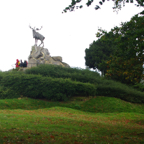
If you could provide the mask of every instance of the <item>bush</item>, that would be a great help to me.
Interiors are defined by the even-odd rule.
[[[132,86],[132,87],[142,92],[144,92],[144,84],[143,83],[139,83]]]
[[[101,85],[100,83],[97,87],[97,94],[100,96],[105,96],[119,98],[123,100],[135,103],[144,103],[144,93],[142,92],[140,92],[134,89],[129,86],[128,86],[125,84],[119,83],[121,82],[117,82],[110,80],[102,80]]]
[[[45,98],[49,100],[56,100],[61,101],[66,100],[71,97],[74,96],[92,96],[96,95],[96,86],[92,84],[88,83],[83,83],[75,81],[71,81],[70,79],[54,78],[48,77],[44,77],[40,75],[25,74],[19,73],[8,73],[6,76],[5,74],[1,80],[1,84],[2,86],[10,88],[19,94],[22,95],[32,98]]]
[[[86,69],[69,68],[61,67],[63,66],[51,65],[46,65],[42,64],[42,65],[37,66],[39,67],[34,67],[30,69],[28,69],[24,72],[27,74],[32,74],[39,75],[39,74],[43,76],[51,77],[56,78],[65,78],[63,79],[69,78],[74,81],[78,81],[86,83],[88,82],[90,83],[94,83],[96,79],[100,80],[100,74],[96,72],[90,71]]]
[[[10,88],[5,87],[1,86],[0,87],[0,99],[6,99],[17,98],[21,96],[15,92],[15,91]]]
[[[135,103],[144,103],[144,92],[137,91],[137,90],[131,87],[116,81],[110,80],[105,79],[105,77],[101,77],[96,73],[88,70],[68,68],[64,68],[60,66],[50,65],[40,65],[37,67],[35,67],[31,69],[26,70],[26,72],[8,72],[0,73],[0,85],[6,87],[10,88],[12,90],[17,92],[22,95],[33,98],[41,98],[39,99],[45,98],[49,100],[53,100],[64,101],[69,99],[70,97],[75,96],[97,96],[95,95],[102,96],[115,97],[127,101]]]
[[[74,81],[78,81],[84,83],[90,83],[96,85],[97,89],[97,95],[102,96],[107,96],[119,98],[130,102],[137,103],[144,103],[144,93],[140,92],[137,91],[130,87],[125,84],[111,80],[108,80],[100,76],[98,73],[87,70],[79,69],[68,68],[64,68],[59,66],[49,65],[40,65],[37,67],[35,67],[31,69],[26,70],[26,74],[30,74],[29,73],[38,75],[39,74],[43,76],[47,76],[55,78],[55,77],[60,78],[69,78]],[[80,88],[79,86],[78,88]]]

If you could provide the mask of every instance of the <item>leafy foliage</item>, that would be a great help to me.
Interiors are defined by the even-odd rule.
[[[144,103],[144,93],[131,88],[129,86],[116,82],[118,83],[108,80],[104,80],[103,83],[99,84],[97,87],[97,93],[99,96],[103,96],[112,97],[119,98],[123,100],[135,103]]]
[[[45,98],[49,100],[61,101],[65,101],[66,100],[72,96],[90,96],[88,95],[94,96],[96,93],[96,86],[92,84],[87,83],[83,83],[74,81],[72,81],[69,79],[55,78],[47,77],[43,77],[40,75],[22,74],[18,74],[10,73],[6,75],[1,79],[1,84],[2,86],[10,88],[19,94],[22,95],[32,98],[37,98],[42,99],[40,98]]]
[[[111,57],[113,58],[109,61],[108,62],[108,67],[111,69],[107,70],[106,77],[110,78],[114,80],[121,81],[119,82],[125,83],[129,85],[133,85],[140,82],[142,77],[144,77],[144,75],[142,73],[143,70],[142,65],[143,63],[140,62],[137,57],[135,58],[131,58],[130,60],[126,60],[122,57]]]
[[[138,84],[133,85],[133,89],[134,88],[140,91],[144,92],[144,84],[140,83],[136,83]]]
[[[144,28],[143,30],[144,22],[144,16],[140,17],[137,16],[139,15],[135,15],[130,21],[131,22],[121,23],[122,27],[118,29],[118,33],[120,33],[120,36],[114,40],[118,44],[116,45],[118,49],[113,57],[112,55],[109,61],[107,61],[107,66],[108,68],[106,76],[111,79],[121,81],[122,83],[131,84],[139,83],[144,76],[143,72],[144,54],[143,55],[144,49]]]
[[[45,77],[60,78],[66,79],[70,79],[73,81],[75,81],[85,83],[90,83],[96,85],[97,90],[96,91],[96,95],[105,96],[109,96],[119,98],[128,101],[136,103],[142,103],[144,102],[144,98],[143,93],[133,89],[125,85],[115,81],[109,80],[104,79],[101,77],[95,72],[90,71],[88,70],[68,68],[64,68],[60,66],[48,65],[38,65],[40,66],[36,67],[26,70],[25,73],[28,74],[41,75]],[[66,89],[69,90],[69,88]]]
[[[83,8],[83,5],[79,5],[79,7],[77,4],[83,1],[81,0],[71,0],[71,5],[70,5],[64,9],[62,13],[66,12],[65,13],[69,10],[71,12],[72,10],[73,12],[76,7],[76,9],[81,8],[79,9]],[[122,6],[122,1],[123,3],[123,8],[125,5],[125,3],[129,3],[129,0],[112,0],[114,1],[114,5],[113,9],[116,11],[121,10]],[[144,0],[136,0],[135,2],[137,3],[135,5],[138,7],[144,7]],[[105,0],[101,0],[103,1],[99,1],[99,4],[101,5],[96,5],[94,9],[97,10],[101,8],[99,7],[105,3]],[[93,0],[87,0],[87,4],[86,2],[87,7],[91,6],[91,4],[95,1]],[[134,3],[134,1],[132,0],[130,0],[130,3]],[[143,13],[144,13],[144,11],[140,12]],[[106,0],[108,1],[110,0]]]
[[[20,97],[19,93],[18,95],[17,92],[10,88],[2,86],[0,86],[0,99],[10,99],[8,98],[12,99],[10,98],[16,98]]]
[[[116,35],[115,36],[112,32],[108,33],[107,32],[100,29],[99,30],[101,33],[102,31],[102,34],[99,33],[98,31],[97,35],[96,33],[97,37],[103,36],[102,37],[96,41],[94,41],[91,45],[90,43],[89,49],[86,49],[85,51],[86,55],[85,57],[86,65],[90,67],[91,68],[100,70],[102,73],[102,75],[105,75],[107,68],[107,64],[106,62],[110,59],[110,55],[114,54],[116,50],[117,47],[116,46],[113,40],[115,39]],[[102,35],[103,34],[105,35],[102,36]]]
[[[9,89],[9,88],[18,94],[21,95],[32,98],[45,99],[50,100],[61,101],[65,101],[74,96],[82,96],[86,97],[93,96],[101,96],[114,97],[119,98],[123,100],[135,103],[144,103],[144,93],[136,90],[126,85],[111,80],[107,80],[104,78],[100,77],[97,73],[87,70],[68,68],[64,68],[59,66],[47,65],[39,65],[38,67],[32,68],[22,73],[23,72],[9,72],[0,74],[0,85]]]
[[[39,75],[39,74],[43,76],[55,78],[61,78],[65,79],[68,78],[74,81],[78,81],[86,83],[94,83],[95,79],[96,77],[96,79],[100,79],[100,74],[96,72],[87,70],[87,69],[70,68],[65,68],[60,66],[52,65],[39,65],[38,67],[34,67],[30,69],[28,69],[24,72],[27,74],[32,74]]]

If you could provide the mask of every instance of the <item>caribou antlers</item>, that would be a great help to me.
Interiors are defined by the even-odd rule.
[[[36,30],[41,30],[42,29],[42,25],[40,29],[36,28]]]
[[[32,30],[34,28],[31,28],[30,24],[29,26]]]
[[[36,30],[41,30],[43,28],[42,25],[40,29],[36,28]],[[35,27],[33,28],[29,25],[30,28],[34,30],[35,30]]]

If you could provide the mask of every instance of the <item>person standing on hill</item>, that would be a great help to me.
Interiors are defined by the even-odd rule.
[[[23,64],[23,67],[27,67],[27,64],[26,59]]]
[[[20,62],[20,67],[23,67],[23,63],[21,59]]]
[[[19,68],[20,63],[18,59],[16,59],[16,65],[15,63],[17,69],[18,68]]]

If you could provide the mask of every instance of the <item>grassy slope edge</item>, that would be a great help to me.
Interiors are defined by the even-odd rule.
[[[144,143],[143,135],[144,137],[144,116],[143,112],[144,108],[144,105],[140,104],[134,104],[123,101],[115,98],[104,97],[88,98],[80,97],[76,97],[67,102],[53,102],[42,100],[36,100],[28,98],[8,99],[0,100],[0,120],[1,118],[0,131],[1,133],[0,138],[1,142],[6,143],[22,143],[31,144],[52,143],[56,144],[58,143],[63,144],[61,143],[78,144],[84,144],[91,143],[89,144],[100,143],[106,144],[109,143],[113,143],[119,144],[124,143],[128,143],[132,144],[137,143]],[[91,112],[91,107],[95,106],[96,111]],[[87,106],[85,110],[81,105]],[[115,109],[114,113],[111,111]],[[106,98],[106,100],[103,99]]]
[[[35,71],[35,73],[29,75],[41,75],[42,77],[63,78],[69,78],[74,81],[79,81],[85,83],[99,84],[99,94],[102,90],[104,92],[101,96],[87,97],[71,97],[68,101],[64,102],[53,101],[49,101],[45,99],[36,99],[28,98],[18,95],[14,98],[0,100],[0,143],[11,144],[47,144],[45,143],[54,144],[96,144],[94,143],[103,144],[119,144],[123,143],[132,144],[138,143],[143,144],[144,142],[144,104],[138,104],[124,101],[120,99],[113,97],[123,91],[122,95],[123,97],[128,96],[128,101],[132,92],[136,97],[139,93],[139,98],[143,97],[143,93],[137,91],[119,83],[103,79],[99,75],[94,72],[91,72],[87,70],[68,69],[63,69],[62,67],[50,66],[41,66],[36,68],[30,69]],[[7,95],[11,94],[11,97],[15,92],[10,88],[8,89],[4,87],[0,89],[0,93]],[[7,73],[0,73],[0,82],[3,77],[3,75],[7,75]],[[39,74],[42,70],[37,68],[43,68],[44,74]],[[47,73],[49,68],[50,75]],[[25,73],[21,72],[17,72],[20,73]],[[126,94],[129,93],[129,96]],[[10,72],[11,74],[14,72]],[[105,94],[106,98],[103,94]]]

